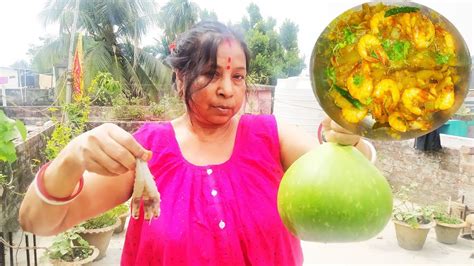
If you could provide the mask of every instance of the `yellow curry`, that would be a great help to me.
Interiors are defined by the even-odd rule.
[[[327,81],[330,86],[329,95],[342,112],[342,116],[348,123],[358,123],[367,116],[371,116],[376,122],[373,127],[387,127],[397,132],[406,132],[412,130],[431,130],[433,113],[451,108],[455,101],[455,85],[459,79],[456,69],[456,44],[453,37],[442,24],[431,20],[416,7],[397,7],[380,4],[372,6],[364,4],[361,10],[347,12],[342,18],[331,25],[327,38],[330,40],[329,52],[331,60],[326,72]]]

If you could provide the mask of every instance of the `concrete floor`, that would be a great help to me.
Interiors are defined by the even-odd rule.
[[[459,265],[474,266],[474,241],[459,238],[457,244],[453,245],[447,245],[437,242],[434,229],[431,230],[422,251],[410,251],[403,249],[398,246],[393,223],[389,222],[383,231],[376,237],[367,241],[355,243],[333,244],[329,244],[310,242],[302,242],[305,261],[304,265],[333,265],[337,264],[342,265],[356,264],[363,265],[386,265],[390,264],[403,265]],[[92,264],[94,266],[100,266],[119,265],[125,233],[125,231],[120,234],[115,234],[110,242],[106,257]],[[37,242],[37,246],[49,246],[53,237],[38,237]],[[22,254],[18,255],[19,260],[17,265],[26,265],[26,262],[20,259],[26,257]],[[44,258],[40,260],[40,265],[49,265]],[[42,257],[40,250],[39,257]]]
[[[334,244],[327,244],[311,242],[302,242],[305,259],[304,265],[315,265],[340,264],[344,265],[351,264],[379,264],[418,265],[422,264],[427,265],[465,265],[474,266],[474,257],[470,258],[471,254],[474,254],[474,242],[460,238],[457,244],[453,245],[447,245],[437,242],[434,229],[430,231],[424,247],[421,251],[410,251],[403,249],[398,246],[393,223],[389,222],[383,231],[376,237],[370,240],[356,243]],[[125,232],[114,236],[110,244],[106,257],[100,261],[93,263],[93,266],[119,265],[121,253]]]
[[[422,250],[418,251],[410,251],[399,247],[397,241],[393,223],[391,221],[377,237],[367,241],[357,243],[337,244],[327,244],[311,242],[303,242],[303,248],[305,256],[305,265],[346,264],[379,264],[418,265],[422,264],[427,265],[465,265],[474,266],[474,241],[459,238],[457,244],[453,245],[449,245],[443,244],[437,241],[434,229],[430,230],[428,237]]]

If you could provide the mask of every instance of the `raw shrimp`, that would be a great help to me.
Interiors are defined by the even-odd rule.
[[[136,158],[136,172],[134,185],[134,189],[132,195],[132,215],[134,218],[138,218],[139,211],[140,207],[140,202],[143,202],[144,216],[145,220],[150,220],[154,217],[158,217],[160,212],[160,195],[155,184],[153,175],[151,173],[146,162]]]
[[[361,57],[365,60],[373,63],[380,62],[385,65],[388,63],[388,59],[387,55],[383,49],[379,40],[375,36],[370,34],[365,34],[367,35],[362,36],[359,41],[357,45],[358,52]]]
[[[404,90],[401,98],[402,100],[403,105],[412,113],[416,115],[422,115],[424,109],[423,104],[432,99],[434,100],[434,97],[429,94],[428,92],[421,89],[419,88],[413,87]]]
[[[355,98],[359,100],[364,103],[365,103],[372,93],[373,89],[373,83],[372,78],[370,72],[370,68],[367,63],[363,62],[363,63],[356,66],[356,67],[349,76],[347,80],[347,87],[350,94]]]
[[[400,112],[394,112],[389,116],[388,120],[391,127],[396,130],[402,132],[406,132],[407,130],[407,123],[403,116]]]

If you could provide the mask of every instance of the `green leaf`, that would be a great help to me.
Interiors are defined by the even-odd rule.
[[[23,122],[19,120],[16,120],[16,127],[21,136],[22,139],[25,140],[27,135],[27,130]]]
[[[397,7],[390,9],[386,11],[384,17],[387,17],[402,13],[410,13],[419,11],[420,9],[417,7],[404,6],[402,7]]]
[[[83,223],[80,225],[82,226],[86,229],[93,229],[104,228],[113,225],[117,222],[117,217],[110,211],[108,211],[96,217],[87,220]]]
[[[352,32],[349,27],[347,27],[343,29],[344,39],[345,44],[348,45],[353,44],[355,42],[356,38],[355,33]]]
[[[446,64],[448,63],[450,58],[450,54],[443,54],[438,52],[437,54],[436,52],[435,59],[437,64],[440,65]]]
[[[333,83],[333,85],[336,81],[336,75],[335,68],[331,67],[327,67],[325,70],[325,74],[328,80],[331,80]]]
[[[388,51],[389,50],[391,45],[391,41],[387,39],[386,39],[384,40],[383,40],[381,44],[385,51]]]
[[[392,41],[387,39],[382,42],[382,46],[385,51],[387,54],[390,60],[394,61],[398,61],[405,60],[407,57],[411,47],[410,43],[407,41]]]
[[[370,54],[370,56],[376,59],[378,59],[378,56],[374,50],[372,50]]]
[[[368,97],[366,100],[365,104],[368,105],[369,105],[373,102],[373,98],[372,97]]]
[[[334,84],[333,87],[334,89],[352,104],[352,105],[358,109],[361,109],[363,106],[361,102],[351,96],[350,93],[338,86]]]
[[[353,80],[353,84],[356,86],[360,86],[364,80],[364,77],[361,75],[360,74],[356,74],[355,76],[354,74]]]
[[[13,163],[17,158],[15,146],[11,141],[5,142],[1,142],[0,140],[0,161],[4,161],[9,163]]]
[[[337,52],[338,50],[343,48],[347,46],[348,45],[355,43],[356,39],[356,37],[355,33],[351,31],[350,27],[347,27],[343,29],[343,35],[342,40],[341,40],[335,44],[335,45],[333,48],[333,54]]]

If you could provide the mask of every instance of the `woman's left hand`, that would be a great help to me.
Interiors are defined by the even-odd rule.
[[[329,142],[333,142],[344,145],[348,145],[355,146],[360,141],[361,137],[345,129],[332,120],[327,116],[322,123],[322,133],[324,136],[325,140]]]

